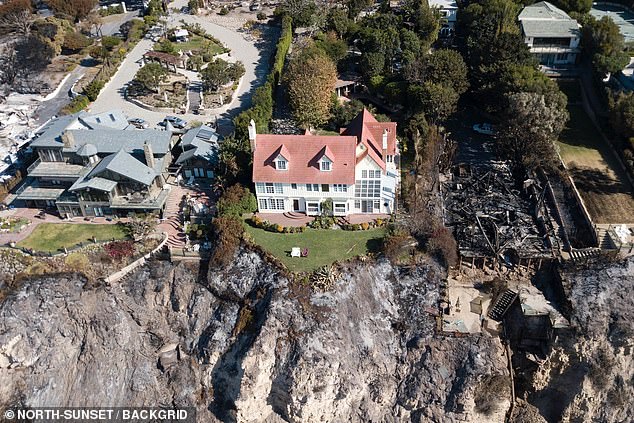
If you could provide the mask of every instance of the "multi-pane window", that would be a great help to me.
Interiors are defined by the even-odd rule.
[[[387,163],[393,163],[393,155],[387,155],[386,158]]]
[[[334,203],[334,212],[337,213],[345,213],[346,211],[346,203]]]
[[[276,165],[276,169],[281,170],[287,170],[287,164],[286,160],[282,159],[278,159]]]
[[[329,185],[327,184],[322,184],[321,187],[322,192],[329,192]]]
[[[356,182],[355,197],[380,197],[380,180],[357,180]]]
[[[324,171],[330,171],[331,169],[331,162],[328,160],[322,160],[321,165],[321,170]]]
[[[265,191],[267,194],[271,194],[275,192],[275,184],[271,183],[266,183],[265,186]]]
[[[313,191],[318,192],[319,190],[319,184],[306,184],[306,190],[309,191]]]
[[[297,184],[293,183],[291,185],[291,189],[295,190],[296,188],[297,190]]]
[[[315,202],[307,202],[307,212],[311,213],[315,213],[319,212],[319,203]]]
[[[256,185],[256,192],[259,193],[264,193],[265,191],[265,184],[261,182],[258,182],[254,185]]]
[[[282,194],[283,192],[283,185],[280,183],[275,183],[274,186],[274,190],[276,194]]]
[[[347,192],[347,187],[349,187],[345,184],[333,184],[333,191],[336,192]]]
[[[260,210],[266,209],[271,210],[284,210],[284,200],[282,199],[260,199],[259,202],[259,206]]]
[[[362,176],[360,176],[364,179],[368,178],[368,171],[366,170],[362,170]]]
[[[361,207],[361,202],[359,200],[355,200],[354,205],[355,209],[360,209]]]

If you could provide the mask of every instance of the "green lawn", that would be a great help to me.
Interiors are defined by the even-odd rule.
[[[21,247],[49,253],[55,253],[61,250],[65,247],[69,249],[79,244],[91,241],[93,236],[99,241],[105,241],[113,238],[118,239],[123,239],[128,236],[125,228],[120,225],[114,224],[67,224],[43,223],[38,225],[30,235],[17,245]]]
[[[189,40],[186,42],[175,42],[174,45],[176,49],[184,52],[189,50],[193,51],[202,50],[208,51],[212,54],[219,54],[223,52],[223,47],[214,42],[198,35],[191,34]]]
[[[364,231],[320,230],[307,228],[304,233],[286,234],[273,233],[245,224],[247,233],[251,235],[255,242],[260,245],[267,251],[277,257],[293,272],[312,271],[320,267],[331,264],[336,261],[348,259],[358,255],[362,255],[368,252],[378,251],[384,234],[384,228],[377,228]],[[308,257],[289,257],[292,247],[309,248]]]
[[[613,153],[581,106],[569,105],[570,119],[561,135],[558,144],[560,149],[560,153],[570,172],[589,212],[595,223],[628,223],[634,221],[634,199],[632,195],[632,189],[622,168]]]

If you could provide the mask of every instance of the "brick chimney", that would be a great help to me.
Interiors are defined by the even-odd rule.
[[[152,148],[148,141],[145,141],[143,147],[146,164],[150,168],[154,169],[155,164],[153,152]]]
[[[248,128],[249,140],[252,154],[255,150],[256,146],[256,140],[257,134],[256,125],[253,119],[251,119]]]
[[[74,147],[75,143],[74,137],[73,133],[69,131],[65,131],[62,135],[62,139],[64,147],[66,148],[70,148]]]

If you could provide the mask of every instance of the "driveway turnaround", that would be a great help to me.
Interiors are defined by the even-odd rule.
[[[184,120],[211,120],[216,116],[221,127],[230,125],[231,118],[246,108],[250,106],[253,90],[263,83],[269,70],[269,49],[259,49],[253,41],[247,41],[240,33],[208,21],[201,17],[176,13],[168,17],[168,27],[178,27],[181,20],[191,24],[197,23],[201,25],[205,31],[216,38],[231,50],[230,54],[245,65],[245,72],[234,95],[231,103],[215,110],[213,115],[209,116],[188,114],[180,115]],[[114,76],[105,86],[97,99],[90,108],[90,112],[102,112],[113,109],[119,109],[125,112],[128,116],[143,118],[153,126],[162,121],[166,114],[147,110],[126,101],[124,97],[126,85],[132,80],[140,66],[143,55],[152,48],[154,42],[148,39],[143,39],[130,51]],[[186,0],[180,0],[170,4],[170,8],[179,8],[186,5]]]

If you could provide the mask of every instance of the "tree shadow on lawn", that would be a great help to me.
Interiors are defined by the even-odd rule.
[[[631,187],[627,184],[612,178],[602,171],[596,169],[584,168],[578,168],[574,167],[570,169],[575,183],[579,190],[593,193],[606,195],[615,194],[632,194]]]

